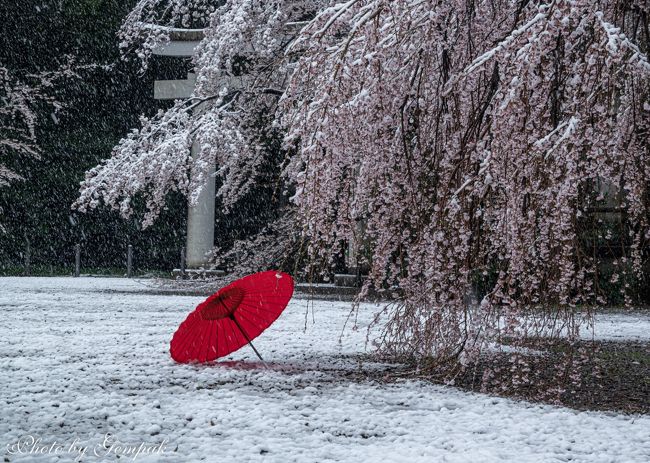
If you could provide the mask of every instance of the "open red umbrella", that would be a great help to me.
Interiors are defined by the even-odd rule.
[[[247,276],[235,281],[221,289],[196,307],[181,324],[171,340],[170,351],[172,358],[180,363],[211,361],[235,351],[249,343],[261,361],[262,358],[251,342],[277,319],[288,303],[293,293],[294,283],[290,275],[278,271],[266,271]]]

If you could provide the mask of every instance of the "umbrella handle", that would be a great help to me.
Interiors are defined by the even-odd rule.
[[[235,318],[233,313],[229,317],[235,324],[257,356],[268,369],[268,367],[266,363],[252,343],[252,342],[246,333],[243,328]]]

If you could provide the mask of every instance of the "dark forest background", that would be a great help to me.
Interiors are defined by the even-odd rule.
[[[15,158],[14,167],[25,179],[0,189],[0,214],[3,229],[0,233],[0,274],[23,274],[26,253],[30,254],[32,274],[66,274],[72,272],[75,243],[82,245],[82,272],[124,272],[128,244],[133,244],[136,270],[141,273],[152,269],[166,271],[179,266],[180,249],[184,245],[186,206],[183,196],[170,197],[168,208],[154,226],[141,231],[141,212],[127,220],[105,207],[86,214],[70,210],[85,172],[109,156],[114,145],[132,129],[137,127],[140,114],[150,115],[169,102],[158,102],[153,99],[153,79],[183,79],[190,63],[172,58],[156,58],[146,73],[141,73],[139,62],[120,59],[116,34],[122,21],[136,2],[111,0],[3,0],[0,4],[1,31],[0,36],[0,64],[18,75],[56,69],[71,56],[79,70],[82,79],[71,79],[53,92],[65,106],[64,112],[52,117],[50,108],[39,117],[38,140],[41,159]]]
[[[38,128],[39,159],[15,157],[9,165],[25,179],[0,189],[0,275],[24,274],[27,254],[30,261],[30,275],[71,274],[75,257],[74,246],[80,243],[82,251],[82,273],[125,273],[127,248],[130,243],[134,249],[134,270],[140,274],[153,271],[166,273],[179,266],[181,249],[184,245],[187,208],[185,196],[169,194],[167,208],[152,227],[141,229],[144,208],[134,200],[136,214],[127,220],[105,206],[84,215],[71,209],[86,171],[111,155],[112,148],[131,130],[139,127],[139,115],[149,116],[172,103],[153,100],[153,82],[157,79],[185,79],[192,66],[191,59],[155,56],[144,73],[138,59],[124,59],[119,53],[117,31],[136,0],[1,0],[0,5],[0,64],[16,75],[56,70],[71,57],[81,78],[69,80],[51,92],[65,105],[64,111],[53,118],[51,108],[41,111]],[[217,246],[228,248],[234,241],[256,232],[275,216],[277,208],[269,206],[275,193],[274,185],[262,185],[253,189],[237,210],[225,216],[217,200],[215,232]]]

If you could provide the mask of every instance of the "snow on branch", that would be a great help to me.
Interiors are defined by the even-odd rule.
[[[354,240],[359,222],[363,224],[365,240],[362,261],[371,268],[365,289],[401,288],[404,296],[388,315],[388,324],[380,345],[388,354],[470,360],[498,336],[516,337],[534,334],[548,320],[558,320],[565,333],[575,333],[582,316],[575,312],[576,305],[602,305],[597,279],[597,257],[584,248],[584,223],[594,185],[603,180],[622,187],[626,196],[625,207],[638,244],[649,231],[647,134],[650,129],[649,77],[645,69],[648,43],[636,41],[633,25],[640,12],[614,1],[594,2],[557,0],[543,4],[511,1],[483,2],[416,0],[359,0],[324,9],[302,32],[296,42],[302,52],[281,103],[282,120],[288,132],[285,142],[296,151],[286,170],[296,187],[295,202],[314,263],[326,261],[341,242]],[[473,303],[475,285],[483,286],[482,303]],[[631,268],[640,268],[641,253],[636,251]],[[522,312],[530,318],[520,323]]]
[[[187,195],[191,203],[197,198],[210,172],[215,168],[220,181],[219,195],[225,208],[229,209],[254,186],[262,168],[276,155],[273,143],[278,136],[274,116],[278,101],[291,68],[285,53],[288,42],[287,23],[298,23],[314,11],[317,1],[301,1],[265,2],[261,0],[214,2],[198,0],[142,0],[125,20],[121,34],[128,38],[127,44],[137,44],[145,59],[163,33],[168,37],[180,26],[188,28],[200,23],[210,13],[202,32],[204,36],[195,53],[196,87],[189,100],[176,102],[173,107],[150,118],[142,118],[141,127],[124,138],[113,151],[112,157],[88,172],[74,207],[87,211],[105,202],[127,216],[133,213],[132,200],[137,195],[143,196],[147,210],[142,224],[147,227],[156,219],[170,191],[179,191]],[[192,144],[196,146],[196,156],[189,155]],[[145,42],[138,42],[138,37],[144,37]]]
[[[599,11],[595,13],[595,14],[606,34],[607,38],[606,49],[613,55],[617,57],[625,48],[633,54],[629,58],[628,62],[638,65],[641,69],[650,74],[650,63],[646,55],[641,51],[637,45],[631,42],[621,30],[621,29],[604,20],[603,12]]]
[[[498,53],[502,51],[512,44],[516,40],[527,32],[535,25],[541,22],[548,15],[551,10],[553,3],[549,4],[544,4],[539,6],[539,12],[527,22],[513,31],[504,39],[500,41],[497,45],[485,52],[474,60],[464,71],[463,74],[468,74],[480,67],[495,56]]]
[[[0,66],[0,186],[7,186],[11,181],[23,179],[20,174],[7,166],[11,159],[23,156],[35,158],[39,157],[38,143],[36,131],[39,117],[39,110],[50,109],[53,119],[63,106],[56,97],[55,92],[57,84],[67,79],[79,77],[73,66],[73,62],[69,61],[56,70],[37,73],[24,73],[19,76]]]
[[[170,38],[176,31],[183,30],[201,31],[209,22],[210,15],[215,12],[221,2],[216,0],[139,0],[123,22],[118,34],[120,48],[125,59],[136,58],[140,60],[143,70],[147,68],[154,49],[169,42]]]

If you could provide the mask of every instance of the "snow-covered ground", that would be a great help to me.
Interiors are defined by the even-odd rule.
[[[306,313],[307,300],[294,299],[277,322],[254,342],[270,366],[265,369],[246,346],[224,363],[198,366],[174,364],[168,353],[169,341],[177,326],[202,298],[139,293],[142,284],[124,279],[58,278],[0,278],[0,315],[4,332],[0,342],[0,439],[6,461],[112,461],[121,453],[120,461],[133,461],[132,448],[141,448],[134,461],[207,462],[235,461],[466,462],[514,461],[519,462],[650,462],[650,417],[586,412],[497,398],[409,380],[389,385],[349,379],[359,367],[356,355],[364,351],[365,329],[345,332],[339,343],[339,334],[349,312],[349,303],[316,301]],[[647,316],[603,315],[595,326],[598,339],[649,339],[650,321]],[[360,325],[366,324],[374,306],[361,306]],[[363,368],[383,368],[380,363]],[[106,438],[109,451],[101,445]]]

